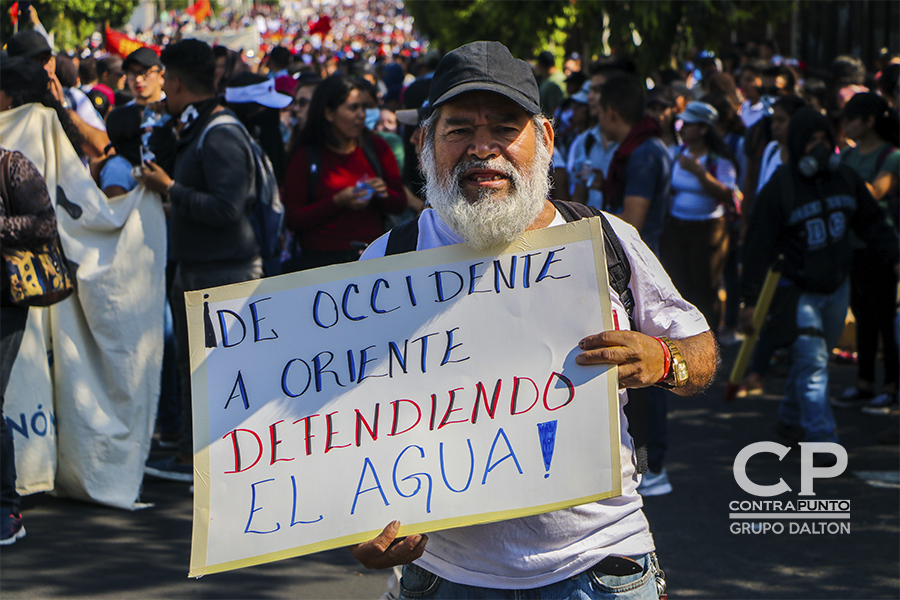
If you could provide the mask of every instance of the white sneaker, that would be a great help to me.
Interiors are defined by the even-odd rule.
[[[892,408],[896,406],[898,402],[898,394],[894,393],[883,393],[871,400],[872,401],[860,409],[864,413],[874,415],[885,415],[890,414]]]
[[[669,481],[665,467],[658,474],[651,471],[643,474],[641,481],[636,490],[643,496],[656,496],[671,493],[673,489]]]

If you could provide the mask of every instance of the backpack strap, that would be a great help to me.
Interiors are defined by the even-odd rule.
[[[361,147],[366,158],[369,163],[375,171],[377,178],[383,178],[383,169],[380,161],[374,147],[373,134],[362,133]]]
[[[629,285],[631,277],[630,263],[618,237],[605,215],[594,207],[574,202],[550,200],[568,223],[583,218],[600,217],[602,226],[609,282],[618,295],[627,313],[631,330],[637,331],[633,316],[634,310],[634,299]],[[629,401],[627,405],[628,429],[634,443],[634,454],[637,472],[641,474],[648,472],[648,402],[645,388],[628,389]]]
[[[839,158],[839,164],[843,165],[852,153],[856,151],[856,147],[850,147],[845,151],[840,153]]]
[[[251,137],[249,133],[240,121],[230,114],[221,112],[213,115],[211,119],[207,123],[204,129],[201,133],[197,145],[197,150],[202,156],[202,149],[207,135],[213,128],[224,125],[229,125],[237,127],[245,133],[248,139]]]
[[[883,165],[886,160],[897,148],[887,143],[879,155],[876,164],[875,170],[876,174],[881,172]]]
[[[596,140],[589,130],[585,135],[584,148],[585,154],[585,158],[589,160],[590,153],[596,142]]]
[[[5,204],[6,216],[15,216],[14,213],[13,201],[9,190],[10,174],[10,163],[12,151],[8,150],[4,156],[0,160],[0,195]]]
[[[616,292],[626,310],[632,329],[636,330],[633,318],[634,308],[634,300],[629,285],[631,277],[631,271],[630,264],[619,239],[605,215],[599,210],[594,207],[575,202],[550,200],[567,222],[571,222],[595,216],[600,216],[603,231],[607,268],[610,284]]]
[[[390,230],[385,252],[385,256],[394,255],[409,252],[416,250],[419,229],[417,217],[400,225]]]

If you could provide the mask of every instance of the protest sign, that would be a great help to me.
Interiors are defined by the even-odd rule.
[[[191,352],[195,455],[194,525],[190,576],[197,576],[371,540],[391,520],[401,520],[400,536],[519,517],[577,505],[621,494],[617,383],[615,367],[575,365],[580,338],[613,327],[600,222],[591,219],[525,234],[507,248],[480,253],[461,245],[330,267],[186,294]]]

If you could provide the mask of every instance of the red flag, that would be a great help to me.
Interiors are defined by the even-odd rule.
[[[332,21],[329,16],[325,15],[318,19],[318,20],[315,24],[311,26],[309,33],[311,35],[318,33],[323,37],[327,35],[330,31],[332,27]]]
[[[19,17],[19,6],[18,1],[13,3],[9,11],[11,19],[13,25],[16,25]]]
[[[108,52],[120,56],[124,58],[134,51],[142,47],[147,47],[153,50],[158,54],[161,52],[162,48],[152,45],[144,44],[137,40],[132,39],[122,33],[105,28],[105,45]]]
[[[191,6],[187,8],[185,12],[193,17],[198,23],[211,14],[211,8],[209,0],[199,0]]]

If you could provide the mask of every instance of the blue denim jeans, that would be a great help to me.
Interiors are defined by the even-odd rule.
[[[831,350],[837,342],[844,328],[849,298],[849,279],[834,292],[830,294],[801,293],[797,306],[797,327],[799,334],[791,347],[792,363],[786,382],[785,396],[779,408],[779,416],[785,424],[802,426],[805,433],[804,442],[837,442],[836,425],[829,401],[828,378],[828,362]],[[814,335],[813,330],[820,332]]]
[[[498,599],[521,600],[658,600],[656,577],[658,569],[654,556],[647,554],[639,557],[631,557],[645,568],[642,573],[620,577],[602,574],[588,570],[562,581],[538,588],[519,590],[501,590],[464,585],[451,582],[413,564],[405,565],[400,585],[401,599],[408,600],[428,599],[433,600],[477,600]]]

